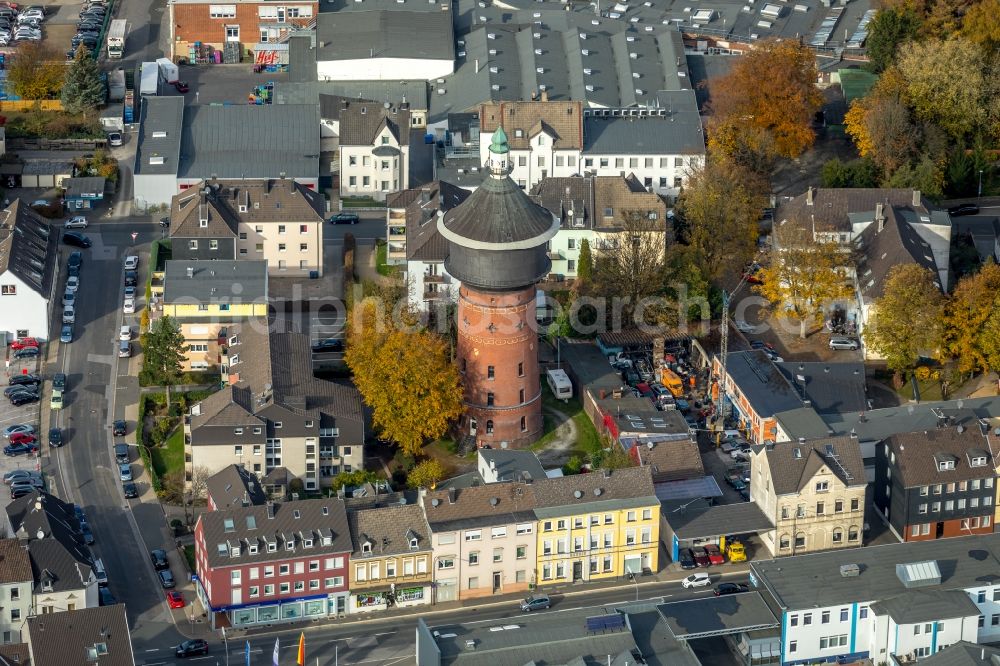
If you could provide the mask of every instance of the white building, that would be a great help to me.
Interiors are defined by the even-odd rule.
[[[771,608],[780,616],[782,629],[781,664],[788,666],[823,661],[845,663],[863,658],[895,666],[931,655],[961,640],[984,643],[1000,640],[1000,583],[997,559],[1000,554],[1000,535],[988,535],[875,546],[843,552],[829,552],[751,563],[750,583],[771,597]]]
[[[6,644],[23,642],[22,631],[24,623],[29,615],[32,607],[32,595],[33,577],[31,564],[25,544],[17,539],[2,539],[0,543],[0,561],[4,562],[0,570],[0,634],[0,642]]]
[[[15,199],[8,207],[0,211],[0,342],[8,342],[5,338],[30,336],[48,340],[51,316],[49,303],[55,302],[54,294],[57,281],[57,245],[61,230],[51,228],[48,222],[36,214],[21,199]]]
[[[342,196],[368,196],[380,201],[385,199],[387,194],[407,189],[409,185],[409,158],[410,118],[408,106],[345,100],[338,116],[338,126],[340,157],[340,187]]]

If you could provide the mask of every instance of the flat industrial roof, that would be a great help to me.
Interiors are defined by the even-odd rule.
[[[741,632],[773,628],[777,629],[780,625],[759,592],[754,591],[746,593],[728,595],[659,604],[657,608],[675,638],[685,640],[714,637]]]
[[[755,502],[745,502],[708,506],[706,502],[700,501],[692,503],[675,500],[661,503],[661,514],[679,539],[711,538],[735,534],[766,531],[775,527]]]

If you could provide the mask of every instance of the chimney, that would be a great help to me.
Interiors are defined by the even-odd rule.
[[[540,99],[543,103],[548,101],[548,94],[547,90],[542,90],[540,94]]]
[[[453,487],[448,489],[449,504],[454,504],[456,500],[457,493],[455,488]]]
[[[883,212],[884,208],[882,203],[876,203],[875,218],[876,222],[878,225],[878,233],[884,230],[885,217]]]
[[[911,203],[913,208],[919,208],[921,204],[921,194],[920,190],[915,189],[912,193],[912,199]]]
[[[811,185],[807,189],[807,193],[806,204],[811,207],[814,203],[814,189]]]
[[[269,520],[274,519],[275,514],[273,501],[268,501],[266,508],[267,513],[267,517]]]

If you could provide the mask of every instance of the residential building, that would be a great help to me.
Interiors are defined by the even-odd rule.
[[[429,604],[432,596],[433,560],[431,533],[422,508],[414,504],[352,509],[348,514],[353,548],[350,558],[350,613],[399,608]]]
[[[314,76],[320,81],[357,80],[433,80],[454,72],[455,40],[451,5],[447,3],[414,3],[403,6],[389,0],[370,0],[364,4],[338,0],[333,8],[325,8],[318,18],[316,33],[317,47],[313,56],[316,68]]]
[[[280,469],[282,476],[302,479],[305,491],[314,491],[328,485],[339,472],[362,469],[365,429],[360,396],[352,385],[313,378],[309,337],[299,333],[270,333],[255,326],[240,326],[231,329],[222,360],[223,375],[228,385],[192,407],[185,425],[188,481],[196,468],[203,468],[212,473],[234,464],[244,467],[267,485],[266,477]]]
[[[27,639],[31,664],[35,666],[63,666],[69,664],[95,664],[99,666],[135,666],[135,662],[125,604],[73,610],[65,613],[32,615],[27,622]]]
[[[201,602],[208,610],[213,629],[223,621],[235,628],[344,615],[348,607],[348,563],[352,546],[344,500],[327,498],[242,507],[201,513],[195,526],[196,591]]]
[[[1000,535],[991,534],[865,547],[845,552],[816,553],[776,560],[752,560],[750,582],[763,596],[782,624],[780,663],[786,665],[821,663],[848,663],[865,658],[898,666],[932,655],[957,642],[994,643],[1000,635],[1000,587],[983,570],[1000,555]]]
[[[490,102],[480,105],[480,164],[485,163],[490,140],[497,127],[503,127],[511,147],[512,179],[524,189],[531,189],[548,177],[566,178],[575,175],[633,177],[643,190],[663,195],[676,196],[690,174],[702,164],[705,154],[704,134],[694,92],[690,90],[659,91],[660,106],[644,108],[584,108],[583,102],[566,100],[552,101],[545,91],[538,100],[514,102]]]
[[[0,611],[0,640],[3,644],[20,643],[28,637],[22,632],[24,623],[32,612],[34,574],[26,545],[17,538],[0,539],[0,599],[3,603],[3,607]]]
[[[761,509],[774,528],[761,534],[761,539],[774,557],[861,546],[865,520],[865,495],[867,481],[858,441],[850,436],[806,441],[771,443],[755,448],[751,458],[750,497]]]
[[[384,201],[387,195],[409,187],[409,163],[410,123],[409,108],[407,104],[396,106],[389,102],[383,104],[371,102],[343,100],[339,116],[340,178],[341,196],[371,197],[379,201]]]
[[[422,186],[391,194],[386,198],[387,218],[387,262],[395,264],[408,264],[411,254],[417,265],[412,269],[407,265],[408,281],[420,279],[423,261],[433,265],[443,264],[444,254],[443,248],[423,255],[420,251],[429,240],[438,239],[435,245],[443,246],[443,241],[437,232],[435,221],[439,211],[444,212],[464,201],[471,192],[442,181],[434,181]],[[435,270],[440,273],[444,268],[439,266]]]
[[[220,52],[230,45],[235,45],[239,54],[248,55],[257,64],[287,64],[287,57],[276,61],[269,61],[255,55],[273,49],[280,49],[287,36],[314,27],[320,4],[315,0],[306,0],[283,6],[274,6],[261,0],[234,0],[233,4],[211,4],[202,0],[171,0],[167,5],[171,52],[170,59],[189,58],[189,52],[198,42],[202,47],[209,46]]]
[[[499,594],[521,593],[538,584],[536,576],[536,519],[534,513],[536,483],[501,482],[475,487],[426,492],[419,498],[430,528],[433,553],[434,603],[461,600]]]
[[[534,452],[530,451],[510,449],[492,449],[480,448],[477,452],[477,473],[482,482],[487,484],[508,481],[520,481],[529,482],[534,480],[547,478],[547,474]]]
[[[654,483],[660,483],[705,477],[705,469],[697,443],[690,435],[682,436],[652,434],[640,437],[631,436],[619,438],[619,442],[629,456],[639,467],[650,467]]]
[[[55,291],[57,287],[57,245],[61,230],[53,230],[48,223],[19,199],[15,200],[0,212],[0,330],[16,337],[34,337],[46,340],[50,337],[49,325],[52,318],[49,303],[56,302]]]
[[[652,470],[648,467],[596,471],[592,473],[545,480],[533,483],[535,500],[534,512],[537,522],[536,564],[537,586],[622,577],[658,571],[660,504],[653,487]]]
[[[268,294],[268,270],[266,261],[212,260],[177,260],[166,260],[161,280],[162,288],[160,312],[170,317],[178,324],[187,344],[182,365],[185,371],[218,370],[223,361],[223,352],[237,327],[267,330]],[[153,284],[157,283],[157,273],[153,273]]]
[[[234,464],[225,467],[207,479],[206,484],[206,493],[207,507],[209,511],[225,510],[233,508],[266,504],[267,498],[256,476],[247,471],[243,466]]]
[[[967,428],[961,425],[956,427],[939,427],[932,430],[894,434],[876,446],[874,504],[898,539],[905,541],[940,538],[994,532],[996,462],[992,454],[992,435],[988,426]]]
[[[98,583],[94,568],[94,557],[83,541],[73,505],[43,491],[37,491],[12,501],[5,509],[13,534],[27,549],[32,568],[33,582],[31,605],[36,613],[47,614],[99,606]]]
[[[254,261],[266,260],[271,277],[317,277],[323,274],[323,245],[324,203],[323,196],[289,178],[242,181],[211,180],[199,183],[172,198],[170,234],[174,260],[234,259]]]

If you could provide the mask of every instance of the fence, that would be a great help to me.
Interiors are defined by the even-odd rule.
[[[63,151],[86,152],[105,147],[107,143],[105,139],[45,139],[13,138],[8,140],[8,149],[13,151],[20,150]]]
[[[4,100],[0,102],[0,112],[5,111],[32,111],[36,110],[49,111],[60,111],[64,109],[60,100]]]

